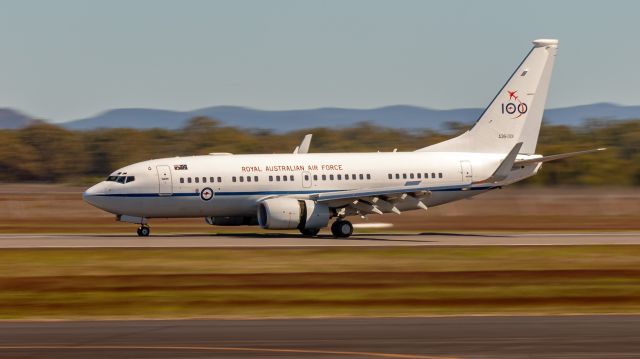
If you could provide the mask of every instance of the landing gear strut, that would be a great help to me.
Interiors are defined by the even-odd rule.
[[[350,221],[338,219],[331,226],[331,231],[335,238],[346,238],[352,235],[353,231],[353,226]]]
[[[142,237],[146,237],[149,236],[150,232],[150,230],[149,226],[145,225],[141,225],[137,230],[137,232],[138,236]]]

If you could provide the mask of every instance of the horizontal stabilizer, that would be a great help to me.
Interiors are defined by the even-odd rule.
[[[511,150],[490,177],[480,182],[481,183],[493,183],[502,181],[509,177],[510,172],[514,165],[517,156],[523,144],[522,142],[518,142]]]
[[[547,162],[557,160],[563,159],[585,154],[593,153],[606,150],[606,148],[600,148],[594,149],[560,154],[545,156],[537,158],[519,160],[515,161],[515,165],[526,165],[530,164]]]

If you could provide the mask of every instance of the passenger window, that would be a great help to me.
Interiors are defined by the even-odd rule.
[[[366,176],[367,180],[371,180],[371,174],[367,174]]]
[[[352,180],[356,180],[357,178],[356,174],[352,174]]]
[[[337,180],[341,180],[342,179],[342,175],[341,174],[337,174]]]
[[[362,180],[364,179],[364,175],[363,174],[359,174],[359,179]]]
[[[206,177],[202,177],[202,183],[206,183],[207,182]]]
[[[332,174],[330,174],[329,178],[330,180],[334,180],[334,175]]]
[[[305,182],[306,181],[310,180],[309,179],[309,175],[304,175]]]
[[[236,178],[234,175],[232,178],[232,182],[236,183],[234,182],[236,182]]]
[[[322,176],[322,180],[325,181],[326,179],[326,175],[323,174]]]
[[[421,173],[417,173],[417,179],[421,179]]]
[[[217,177],[217,181],[220,182],[222,182],[222,178],[221,177]]]
[[[349,180],[349,175],[347,174],[345,174],[344,177],[345,180]]]
[[[290,175],[290,181],[294,181],[294,175]]]
[[[192,183],[192,181],[191,177],[188,177],[187,180],[188,183]]]
[[[180,183],[184,183],[184,178],[181,177],[180,179]]]
[[[439,173],[439,178],[443,178],[443,173]]]
[[[244,182],[244,177],[243,176],[239,176],[239,180],[240,182]]]
[[[393,175],[392,174],[388,174],[388,179],[391,179],[389,180],[393,179]]]
[[[258,176],[254,176],[254,182],[258,182]]]
[[[197,177],[194,178],[195,182],[195,183],[199,183],[199,178]]]
[[[247,176],[247,182],[251,182],[252,179],[251,176]]]
[[[410,173],[409,177],[411,178],[409,179],[414,179],[414,174],[412,173]]]
[[[133,176],[127,176],[126,184],[127,183],[129,183],[135,181],[135,177]]]
[[[286,175],[282,176],[283,181],[287,181],[288,179]]]
[[[210,177],[210,183],[214,183],[214,177]]]
[[[396,179],[400,179],[400,174],[396,173],[395,176]]]
[[[428,173],[424,173],[424,178],[427,179],[429,178],[429,174]]]
[[[436,178],[436,174],[434,173],[432,173],[431,176],[431,178]]]
[[[273,180],[273,176],[270,175],[268,179],[269,179],[270,182],[274,181]]]
[[[281,180],[279,175],[276,176],[276,181],[280,181]]]
[[[316,181],[318,180],[318,176],[317,175],[313,175],[313,180]]]
[[[402,179],[407,179],[407,174],[405,173],[403,173],[402,177],[404,178]]]

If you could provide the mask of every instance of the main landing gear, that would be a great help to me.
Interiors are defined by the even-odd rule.
[[[352,235],[353,231],[353,226],[350,222],[346,220],[338,219],[331,226],[331,231],[334,236],[334,237],[341,238],[347,238]]]
[[[150,230],[149,226],[145,225],[141,225],[137,230],[137,232],[138,236],[142,237],[146,237],[149,236],[150,232]]]
[[[320,228],[306,229],[302,228],[304,229],[299,229],[302,235],[305,236],[315,236],[320,232]]]

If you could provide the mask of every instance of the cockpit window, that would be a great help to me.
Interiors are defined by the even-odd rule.
[[[128,183],[135,181],[135,176],[108,176],[108,177],[106,180],[106,181],[115,182],[123,184]]]

